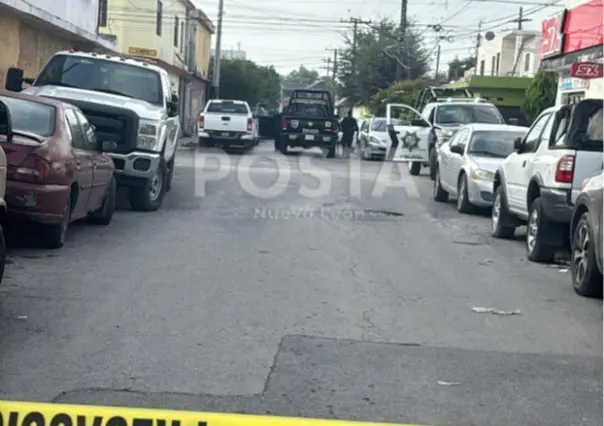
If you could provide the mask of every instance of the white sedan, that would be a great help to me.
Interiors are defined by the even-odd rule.
[[[518,138],[523,138],[529,128],[517,126],[497,124],[470,124],[460,128],[450,140],[441,146],[438,153],[436,174],[433,189],[433,197],[436,202],[447,202],[449,195],[457,197],[457,210],[462,213],[472,213],[476,207],[491,207],[493,202],[493,180],[495,172],[503,160],[514,151],[514,141]]]

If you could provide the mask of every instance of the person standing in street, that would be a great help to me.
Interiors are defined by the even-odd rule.
[[[352,115],[352,110],[349,110],[346,117],[342,121],[340,124],[342,131],[342,142],[343,152],[347,157],[350,153],[350,151],[355,134],[358,136],[359,129],[358,128],[358,124],[356,120]]]

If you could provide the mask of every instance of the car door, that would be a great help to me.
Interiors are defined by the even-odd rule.
[[[451,193],[457,194],[457,182],[460,170],[461,170],[465,161],[465,155],[469,141],[470,141],[472,132],[469,128],[462,129],[462,133],[463,132],[457,140],[457,145],[463,154],[452,153],[450,164],[450,173],[449,180],[453,190],[455,190]]]
[[[68,126],[67,128],[70,134],[72,153],[76,160],[76,181],[79,189],[76,205],[72,207],[72,217],[74,220],[84,217],[88,212],[87,208],[92,188],[94,169],[93,160],[93,154],[89,149],[84,131],[81,126],[73,109],[69,108],[65,110],[65,116]]]
[[[444,180],[445,184],[443,186],[448,192],[453,193],[456,191],[455,172],[460,155],[451,151],[451,147],[461,147],[467,131],[467,129],[463,129],[456,133],[448,143],[444,144],[441,148],[443,152],[444,163],[442,167],[441,176],[444,176]]]
[[[165,115],[166,121],[166,139],[164,152],[167,159],[171,159],[175,153],[176,147],[180,132],[180,115],[178,111],[175,115],[167,113],[169,103],[172,99],[172,93],[171,84],[168,77],[166,75],[162,75],[162,79],[164,88],[166,111]],[[250,111],[249,106],[247,106],[249,112]]]
[[[91,155],[93,170],[93,175],[90,195],[87,207],[87,211],[93,211],[102,206],[107,190],[113,176],[113,165],[111,159],[100,151],[97,141],[94,128],[88,121],[82,112],[74,108],[74,112],[83,131],[86,141],[86,149]]]
[[[526,214],[526,195],[528,187],[527,173],[528,173],[527,165],[537,153],[540,144],[543,131],[548,122],[552,117],[552,111],[546,111],[537,118],[523,139],[520,149],[510,155],[503,165],[505,180],[507,200],[509,209],[518,214]],[[531,167],[534,167],[534,161],[531,161]]]
[[[386,120],[388,131],[392,144],[398,145],[395,152],[388,154],[393,160],[398,161],[427,162],[430,134],[432,127],[428,121],[423,118],[419,112],[412,107],[406,104],[386,104]]]

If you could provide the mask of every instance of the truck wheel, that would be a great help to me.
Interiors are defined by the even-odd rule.
[[[284,155],[287,155],[288,151],[288,148],[287,143],[281,140],[280,139],[277,143],[277,148],[280,153]]]
[[[589,213],[584,213],[580,219],[573,233],[573,239],[571,247],[572,253],[572,275],[573,287],[576,293],[582,296],[587,297],[601,298],[603,293],[602,275],[598,269],[595,252],[595,244],[594,237],[589,217]]]
[[[507,200],[503,186],[504,185],[499,185],[495,192],[491,218],[492,236],[496,238],[505,239],[510,239],[514,237],[516,227],[507,225],[513,220],[507,206]]]
[[[432,147],[430,150],[429,155],[429,166],[430,178],[431,180],[435,180],[436,176],[437,163],[437,159],[436,148]]]
[[[89,216],[89,222],[96,224],[106,226],[110,224],[115,210],[116,200],[116,185],[115,178],[112,179],[108,187],[105,199],[101,208],[93,212]]]
[[[545,244],[542,237],[543,233],[550,232],[548,222],[542,212],[542,206],[540,198],[536,198],[533,202],[529,210],[529,217],[527,225],[527,256],[529,260],[536,262],[544,262],[551,261],[555,254],[556,248]]]
[[[1,283],[3,278],[6,260],[6,245],[1,225],[0,227],[0,285]]]
[[[167,182],[167,167],[164,159],[162,158],[158,167],[153,177],[147,180],[143,186],[129,188],[128,197],[132,209],[140,211],[156,211],[160,207],[166,192]]]
[[[421,162],[409,162],[409,171],[411,175],[415,176],[419,175],[421,170],[422,164]]]
[[[60,224],[48,225],[44,229],[42,238],[45,247],[51,249],[57,249],[63,247],[66,237],[67,231],[71,221],[72,203],[72,198],[70,195],[64,208],[63,214]]]

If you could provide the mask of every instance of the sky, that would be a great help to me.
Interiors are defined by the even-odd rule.
[[[349,19],[354,17],[367,21],[371,20],[378,21],[385,16],[398,21],[402,4],[400,0],[232,0],[224,0],[222,49],[240,49],[246,52],[247,58],[261,65],[273,65],[283,75],[301,66],[318,70],[322,76],[327,73],[326,59],[333,56],[332,50],[343,46],[342,35],[353,31]],[[441,70],[445,70],[448,63],[457,56],[466,57],[474,54],[479,21],[483,21],[484,34],[490,30],[497,36],[516,28],[518,23],[508,22],[518,17],[520,5],[524,8],[525,17],[532,20],[523,24],[523,29],[540,31],[542,20],[560,11],[564,6],[564,0],[408,0],[408,16],[423,27],[426,48],[431,53],[432,70],[435,68],[437,33],[426,25],[441,24],[443,28],[439,35],[449,38],[441,42]],[[196,4],[216,23],[218,8],[218,0],[196,0]]]

